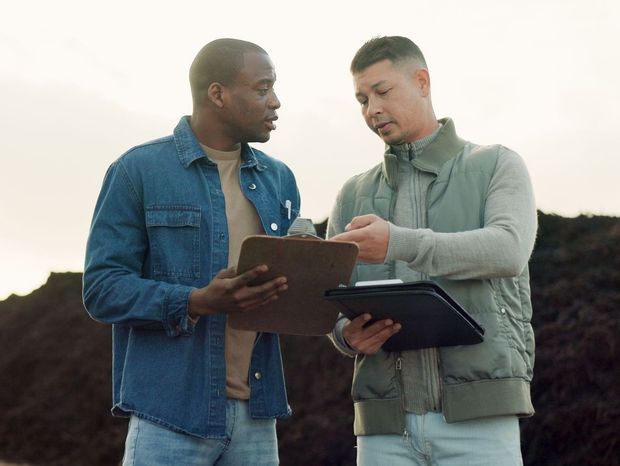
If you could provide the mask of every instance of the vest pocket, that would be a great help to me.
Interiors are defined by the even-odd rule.
[[[382,399],[399,398],[401,394],[399,378],[396,368],[396,359],[393,353],[381,351],[373,355],[357,355],[355,362],[355,368],[353,376],[351,393],[353,401],[361,401],[371,399]]]
[[[200,277],[200,222],[201,212],[199,206],[172,205],[159,205],[147,207],[146,212],[146,223],[150,244],[152,268],[152,274],[154,278],[187,278],[192,279]]]

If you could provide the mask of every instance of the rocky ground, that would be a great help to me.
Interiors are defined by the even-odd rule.
[[[617,390],[620,380],[619,344],[620,336],[620,218],[582,216],[570,219],[541,213],[539,238],[531,261],[532,293],[537,343],[535,377],[532,389],[537,415],[521,422],[525,465],[620,465],[620,403]],[[0,458],[15,463],[56,466],[116,466],[121,458],[126,421],[110,417],[110,328],[91,320],[83,309],[80,297],[81,274],[52,274],[43,287],[24,297],[12,296],[0,304]],[[295,413],[294,418],[279,423],[280,456],[283,466],[353,465],[355,456],[351,406],[349,395],[352,361],[336,352],[325,338],[282,337],[282,341],[290,401]]]

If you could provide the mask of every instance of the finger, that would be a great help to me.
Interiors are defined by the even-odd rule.
[[[373,354],[378,351],[386,340],[399,331],[401,327],[399,323],[394,324],[391,320],[383,320],[373,324],[368,330],[358,331],[354,333],[346,333],[343,327],[343,336],[350,345],[358,351],[367,354]]]
[[[359,342],[357,346],[360,352],[367,354],[373,354],[377,352],[389,338],[400,331],[401,325],[397,323],[383,328],[379,332],[375,333],[370,337]]]
[[[273,296],[276,296],[282,293],[288,289],[288,284],[284,283],[276,287],[266,290],[265,290],[258,294],[253,294],[248,296],[248,299],[253,300],[257,300],[259,301],[269,299]]]
[[[279,295],[277,294],[273,294],[275,295],[271,296],[267,299],[266,299],[259,303],[257,307],[263,306],[267,304],[275,301],[279,299]]]
[[[245,300],[261,299],[268,295],[270,295],[275,292],[280,293],[287,290],[288,286],[286,277],[279,277],[260,285],[252,286],[246,286],[235,291],[235,298],[240,301]]]
[[[264,283],[260,285],[250,287],[250,290],[258,294],[266,293],[284,287],[283,291],[287,289],[287,278],[282,276],[281,276]]]
[[[387,327],[394,325],[394,321],[390,319],[384,319],[375,322],[363,328],[363,333],[364,338],[370,338],[376,334],[382,331]]]
[[[268,271],[267,265],[261,264],[233,278],[231,285],[231,288],[234,290],[248,285],[252,281],[262,274]]]
[[[390,319],[376,322],[364,329],[355,336],[355,341],[358,347],[363,351],[364,351],[373,346],[378,344],[379,346],[382,344],[394,323]]]
[[[244,302],[241,307],[242,312],[249,311],[256,308],[260,307],[277,300],[278,298],[278,294],[274,292],[274,293],[263,299],[255,299],[248,301]]]
[[[360,339],[364,341],[371,341],[374,339],[381,338],[380,335],[383,335],[386,329],[388,329],[396,325],[400,325],[401,324],[396,324],[390,319],[385,319],[373,323],[364,328],[360,334]],[[379,337],[376,336],[379,335]]]
[[[254,304],[259,303],[275,295],[280,294],[288,289],[288,285],[285,277],[280,277],[262,285],[251,287],[244,287],[236,291],[233,296],[240,307],[244,307],[248,305],[248,303]]]
[[[372,316],[368,313],[364,313],[352,320],[351,320],[343,326],[342,333],[343,337],[353,348],[358,349],[357,345],[366,338],[364,331],[364,326],[371,320]]]
[[[351,231],[346,231],[330,238],[330,240],[335,241],[341,241],[354,242],[359,243],[364,239],[364,235],[362,232],[355,230]]]
[[[362,330],[366,323],[371,320],[372,316],[368,313],[364,313],[354,318],[356,319],[351,320],[349,324],[345,325],[348,327],[352,330]]]
[[[377,215],[371,214],[359,216],[353,218],[349,224],[345,227],[345,231],[349,231],[357,229],[362,228],[369,225],[378,219]]]
[[[233,266],[226,269],[221,270],[216,274],[216,278],[224,279],[228,278],[232,278],[236,276],[236,268]]]
[[[343,232],[345,233],[341,233],[329,238],[330,241],[349,241],[349,233]]]

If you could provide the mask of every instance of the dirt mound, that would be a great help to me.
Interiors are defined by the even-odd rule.
[[[534,324],[537,340],[535,375],[533,393],[536,416],[522,421],[524,461],[526,465],[620,465],[620,446],[617,433],[620,429],[620,402],[616,396],[619,379],[620,291],[620,219],[607,217],[580,217],[572,219],[540,214],[540,233],[531,263]],[[55,274],[44,286],[25,297],[12,296],[0,304],[0,413],[0,458],[17,463],[56,466],[113,466],[120,462],[127,421],[110,417],[111,391],[110,328],[89,319],[82,306],[80,296],[81,274]],[[353,417],[349,394],[352,360],[337,353],[325,338],[281,337],[290,401],[295,413],[294,418],[279,423],[280,455],[282,465],[351,465],[355,463],[355,440],[351,430]]]
[[[620,381],[620,218],[581,216],[571,219],[550,215],[540,215],[540,230],[535,252],[530,263],[534,312],[534,325],[537,343],[533,391],[534,404],[537,411],[535,416],[522,422],[524,460],[528,465],[620,465],[620,402],[617,389]]]
[[[0,373],[2,377],[0,388],[0,458],[10,461],[47,465],[112,465],[118,463],[126,427],[124,421],[112,418],[109,414],[111,402],[111,332],[109,328],[90,319],[81,303],[81,274],[59,274],[53,273],[44,286],[25,297],[12,296],[0,303],[0,340],[2,347],[0,354]]]

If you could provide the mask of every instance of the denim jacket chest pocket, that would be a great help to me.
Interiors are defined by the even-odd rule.
[[[146,224],[149,238],[151,255],[151,270],[153,278],[167,279],[195,279],[200,277],[200,230],[201,210],[199,206],[187,205],[155,205],[146,208]]]

